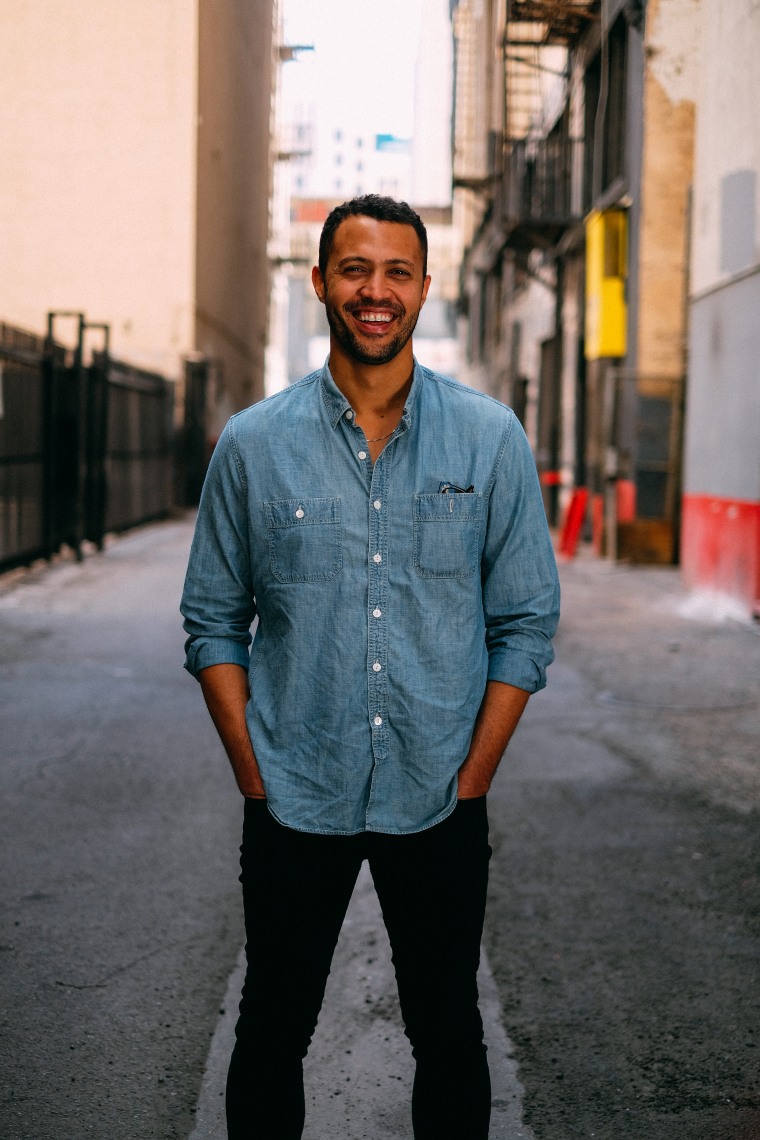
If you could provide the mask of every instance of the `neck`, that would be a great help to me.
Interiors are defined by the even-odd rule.
[[[337,386],[346,397],[360,420],[362,416],[385,417],[394,412],[401,412],[412,383],[414,363],[410,345],[391,361],[383,365],[371,365],[358,363],[345,357],[338,347],[331,343],[329,365],[331,374]]]

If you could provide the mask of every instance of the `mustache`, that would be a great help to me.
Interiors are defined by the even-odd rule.
[[[367,298],[359,302],[349,302],[343,308],[352,315],[370,308],[380,309],[392,313],[394,316],[401,317],[405,314],[405,309],[399,304],[388,299],[379,300]]]

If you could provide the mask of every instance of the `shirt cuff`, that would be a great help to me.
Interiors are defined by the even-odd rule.
[[[233,664],[238,665],[247,671],[249,666],[249,650],[237,641],[216,638],[199,640],[188,647],[184,667],[189,672],[197,679],[199,673],[204,669],[214,665],[223,664]]]
[[[546,686],[546,670],[525,653],[514,649],[502,648],[492,652],[489,656],[488,679],[508,684],[533,694]]]

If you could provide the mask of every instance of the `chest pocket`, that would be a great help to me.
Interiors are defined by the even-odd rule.
[[[264,502],[264,509],[268,537],[271,572],[278,581],[284,583],[324,582],[333,578],[343,569],[340,498],[302,498]]]
[[[414,565],[418,574],[425,578],[467,578],[478,570],[481,496],[477,494],[438,494],[415,495],[414,502]]]

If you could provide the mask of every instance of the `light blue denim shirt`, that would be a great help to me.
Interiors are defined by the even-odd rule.
[[[181,607],[188,635],[186,667],[193,675],[217,663],[236,663],[248,669],[251,697],[247,709],[248,728],[272,813],[286,826],[309,832],[350,834],[368,830],[398,834],[419,831],[440,822],[455,807],[458,769],[464,761],[488,678],[532,691],[543,688],[558,616],[559,591],[556,568],[532,454],[519,422],[505,405],[416,364],[413,382],[400,423],[373,466],[364,434],[326,366],[284,391],[232,417],[219,440],[205,481]],[[450,482],[471,493],[441,493],[440,484]],[[251,626],[258,616],[251,650]]]

